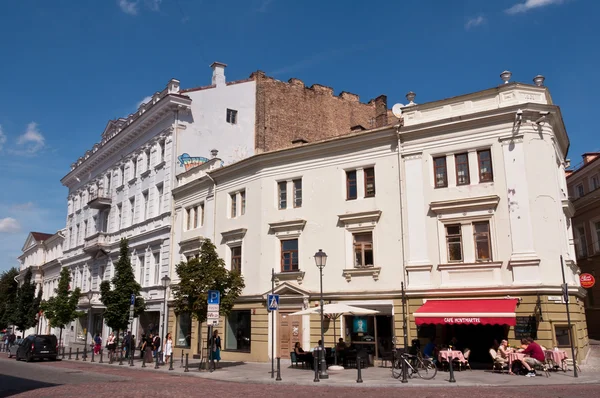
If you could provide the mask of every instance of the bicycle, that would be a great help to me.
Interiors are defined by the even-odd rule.
[[[437,368],[431,359],[423,358],[419,355],[412,355],[400,352],[402,353],[394,353],[394,359],[392,363],[392,376],[398,380],[402,375],[402,362],[406,363],[406,368],[408,372],[407,377],[412,378],[415,374],[420,378],[426,380],[431,380],[437,375]]]

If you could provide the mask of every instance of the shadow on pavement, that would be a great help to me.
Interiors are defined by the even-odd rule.
[[[0,398],[12,396],[21,393],[34,390],[51,387],[57,386],[59,384],[56,384],[41,382],[25,378],[9,376],[5,375],[0,375]]]

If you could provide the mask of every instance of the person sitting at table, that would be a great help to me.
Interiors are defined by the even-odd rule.
[[[342,364],[344,361],[346,348],[347,348],[346,344],[343,339],[343,338],[340,337],[336,346],[336,354],[338,358],[338,359]]]
[[[294,351],[296,355],[298,361],[305,363],[308,363],[312,370],[314,366],[313,362],[314,360],[313,358],[313,354],[309,352],[305,352],[302,348],[300,344],[300,342],[296,342],[294,347]]]
[[[429,341],[424,348],[423,353],[424,358],[428,358],[432,359],[435,364],[437,361],[437,356],[438,350],[433,338],[430,338]]]
[[[502,339],[498,347],[496,361],[503,366],[508,362],[508,354],[514,351],[508,347],[508,342],[506,339]],[[520,361],[522,360],[516,359],[511,362],[513,367],[516,365],[520,364],[523,366],[527,366]],[[512,375],[515,374],[512,368],[508,368],[508,373]]]
[[[527,355],[522,362],[528,371],[527,377],[535,377],[535,371],[533,368],[536,366],[542,366],[545,361],[545,355],[543,351],[539,345],[531,337],[522,340],[522,346],[526,346],[521,352],[526,355]]]

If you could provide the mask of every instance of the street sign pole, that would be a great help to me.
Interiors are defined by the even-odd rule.
[[[207,321],[208,328],[207,345],[207,370],[212,366],[211,371],[215,369],[214,358],[213,352],[215,351],[214,345],[216,342],[212,340],[213,331],[213,327],[218,324],[220,316],[220,291],[214,290],[208,290]],[[210,365],[208,364],[210,359]]]
[[[563,283],[563,292],[566,309],[567,318],[568,330],[570,341],[572,357],[573,361],[574,373],[574,377],[578,378],[577,364],[576,362],[577,358],[575,356],[574,339],[574,335],[572,331],[569,304],[569,300],[568,285],[566,282],[564,267],[564,262],[562,254],[560,257]]]
[[[128,343],[129,347],[128,354],[128,358],[130,362],[131,367],[132,366],[134,362],[132,347],[133,333],[133,319],[134,313],[135,299],[135,295],[131,293],[130,304],[129,325],[129,331],[130,331]]]
[[[275,329],[275,312],[271,311],[272,328],[271,333],[272,333],[271,340],[271,378],[274,378],[274,351]],[[271,293],[273,296],[274,292],[274,283],[275,277],[274,268],[272,268],[272,276],[271,280],[272,284],[272,289]],[[269,305],[269,303],[266,304]]]

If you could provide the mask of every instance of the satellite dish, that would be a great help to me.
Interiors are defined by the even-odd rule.
[[[402,104],[398,103],[392,106],[392,112],[398,119],[402,118],[402,108],[405,106]]]

